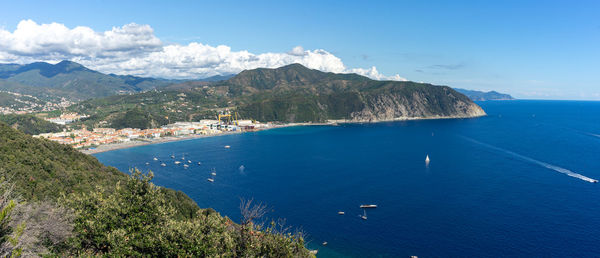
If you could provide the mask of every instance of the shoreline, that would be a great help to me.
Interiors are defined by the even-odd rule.
[[[334,125],[336,123],[289,123],[291,124],[274,125],[270,127],[266,128],[257,129],[252,131],[235,131],[225,132],[217,134],[205,135],[200,135],[196,134],[178,137],[171,136],[167,137],[162,137],[158,139],[150,139],[138,140],[126,142],[102,145],[99,146],[93,149],[85,149],[77,150],[83,153],[88,155],[105,152],[122,149],[126,149],[141,146],[165,143],[204,138],[223,136],[229,135],[240,134],[251,132],[255,132],[287,127],[300,126]]]
[[[203,138],[214,137],[229,135],[240,134],[288,127],[301,126],[335,126],[341,124],[354,124],[377,123],[402,121],[421,120],[455,119],[463,119],[476,118],[486,116],[486,114],[475,116],[448,116],[426,117],[400,117],[391,119],[373,120],[349,120],[345,119],[335,120],[328,120],[327,122],[319,123],[306,122],[300,123],[276,124],[267,128],[263,128],[251,131],[240,131],[224,132],[219,134],[205,135],[199,135],[195,134],[186,136],[176,137],[171,136],[169,137],[162,137],[158,139],[147,139],[113,144],[101,145],[93,149],[78,150],[81,152],[88,155],[122,149],[126,149],[141,146],[188,140]]]

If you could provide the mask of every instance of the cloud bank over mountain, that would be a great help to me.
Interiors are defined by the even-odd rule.
[[[255,54],[245,50],[234,51],[227,45],[212,46],[196,42],[185,45],[177,44],[166,44],[156,37],[151,26],[131,23],[102,32],[95,31],[91,28],[83,26],[69,28],[59,23],[39,24],[31,20],[22,20],[13,32],[0,28],[0,63],[29,63],[37,61],[56,62],[63,60],[71,60],[105,73],[126,74],[149,77],[180,78],[190,79],[235,73],[248,69],[263,67],[274,68],[294,63],[299,63],[307,67],[327,72],[344,73],[355,73],[379,80],[407,80],[398,75],[386,76],[380,73],[374,66],[370,68],[347,68],[340,58],[323,49],[306,50],[299,45],[288,52],[282,53],[271,52]]]

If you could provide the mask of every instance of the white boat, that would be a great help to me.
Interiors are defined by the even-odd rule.
[[[173,155],[169,156],[173,159],[175,158],[175,155],[171,154]]]
[[[361,207],[359,208],[377,208],[377,205],[373,204],[364,204],[359,206]]]
[[[425,161],[427,164],[430,162],[430,159],[428,155],[427,154]]]
[[[199,165],[201,165],[201,162],[196,163]]]
[[[147,165],[149,165],[149,162],[144,163]]]
[[[190,166],[186,164],[182,165],[186,168]]]
[[[188,163],[192,163],[192,161],[190,160],[188,160]]]
[[[340,211],[339,210],[338,215],[344,215],[345,213],[346,212]]]
[[[214,179],[212,178],[208,178],[207,181],[212,182],[214,182]]]
[[[367,220],[366,209],[363,210],[364,212],[362,216],[360,216],[363,220]]]
[[[161,166],[166,167],[166,164],[164,163],[162,163]]]
[[[178,161],[175,161],[174,164],[180,164],[182,162]]]
[[[232,146],[227,145],[223,147],[226,148],[227,148],[227,149],[231,147]]]
[[[154,156],[153,160],[156,161],[159,159],[155,157]]]
[[[211,171],[211,175],[214,176],[216,176],[216,171],[214,167]]]

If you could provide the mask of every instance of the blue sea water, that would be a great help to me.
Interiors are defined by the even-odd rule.
[[[271,218],[286,218],[288,225],[302,228],[308,234],[309,248],[319,249],[319,257],[398,257],[414,255],[425,257],[573,256],[578,257],[600,256],[600,186],[562,173],[566,170],[594,179],[600,179],[600,102],[568,101],[500,101],[496,102],[479,102],[489,116],[471,119],[425,120],[369,124],[348,124],[337,126],[316,126],[296,127],[144,146],[95,154],[100,161],[126,172],[131,166],[154,171],[156,184],[183,191],[196,201],[200,207],[210,207],[235,220],[239,220],[239,198],[251,198],[269,205]],[[173,164],[172,154],[194,161],[188,170]],[[359,204],[377,204],[379,208],[368,210],[368,220],[361,220]],[[213,167],[216,171],[215,183],[206,181]],[[163,168],[152,157],[168,162]],[[424,164],[426,155],[432,160],[429,165]],[[345,211],[346,215],[338,215],[337,211]]]

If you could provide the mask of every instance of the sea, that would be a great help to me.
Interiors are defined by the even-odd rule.
[[[517,256],[538,257],[600,257],[600,183],[592,183],[600,178],[600,102],[574,101],[516,100],[477,102],[488,113],[485,117],[462,119],[419,120],[327,126],[301,126],[143,146],[94,154],[101,162],[127,172],[131,167],[154,172],[154,184],[182,191],[191,197],[202,208],[210,207],[236,221],[240,220],[240,199],[250,199],[268,206],[267,220],[284,219],[289,227],[305,232],[308,249],[318,249],[318,257],[493,257]],[[171,154],[182,161],[190,160],[189,168],[174,164]],[[361,204],[376,204],[378,208],[360,209]]]

